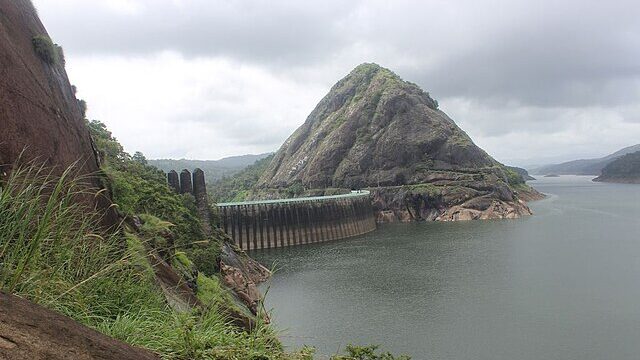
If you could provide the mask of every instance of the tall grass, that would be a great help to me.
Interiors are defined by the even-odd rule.
[[[67,315],[86,325],[125,342],[151,349],[167,359],[311,359],[310,351],[306,350],[298,354],[286,354],[270,327],[262,323],[251,333],[244,332],[230,324],[219,309],[220,301],[229,301],[216,278],[209,279],[205,294],[198,294],[209,301],[208,307],[185,313],[178,313],[169,308],[161,290],[156,284],[153,270],[147,260],[148,239],[120,230],[108,232],[101,231],[99,226],[100,214],[87,205],[88,201],[77,201],[95,195],[95,191],[86,185],[86,179],[76,176],[73,165],[58,176],[43,166],[31,163],[15,167],[8,178],[0,182],[0,289],[26,298]]]
[[[63,279],[72,283],[76,283],[119,254],[112,254],[104,261],[95,262],[96,257],[86,255],[103,249],[105,245],[110,245],[101,234],[93,231],[98,220],[96,213],[90,209],[82,199],[91,196],[81,177],[74,176],[74,166],[70,167],[58,176],[45,167],[31,163],[24,166],[18,166],[0,186],[0,257],[2,264],[0,271],[0,284],[3,289],[39,298],[39,287],[55,279]],[[62,291],[59,295],[69,290],[59,283],[57,288]]]

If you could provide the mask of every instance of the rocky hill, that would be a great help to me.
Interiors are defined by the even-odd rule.
[[[594,181],[603,182],[626,183],[631,183],[640,184],[640,150],[620,157],[606,165],[602,171],[602,174],[598,177],[594,179]]]
[[[289,137],[276,154],[256,185],[257,192],[262,194],[297,186],[307,189],[344,188],[370,188],[373,192],[380,220],[411,219],[452,220],[488,218],[511,218],[529,214],[529,209],[517,195],[518,191],[529,191],[521,176],[507,169],[475,144],[446,114],[438,109],[438,103],[415,84],[405,81],[389,70],[374,64],[362,64],[335,85],[310,114],[304,124]]]
[[[622,156],[633,152],[640,151],[640,144],[627,147],[601,158],[589,159],[582,159],[565,162],[560,164],[548,165],[530,170],[533,174],[550,175],[548,174],[563,175],[600,175],[602,170],[610,163]]]

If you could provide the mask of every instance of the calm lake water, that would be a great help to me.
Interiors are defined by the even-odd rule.
[[[384,225],[372,234],[347,240],[303,247],[259,251],[251,254],[267,265],[274,264],[278,270],[268,284],[267,307],[272,308],[275,325],[284,331],[281,337],[285,344],[296,348],[304,344],[316,346],[320,354],[332,354],[349,343],[382,345],[385,350],[410,355],[413,359],[568,360],[640,359],[640,185],[604,184],[591,182],[591,177],[564,176],[559,178],[543,178],[529,183],[550,197],[530,204],[535,216],[514,220]]]

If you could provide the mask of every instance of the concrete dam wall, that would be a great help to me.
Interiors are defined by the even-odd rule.
[[[217,204],[218,210],[221,220],[221,226],[228,235],[232,237],[236,245],[245,250],[261,249],[309,244],[342,239],[370,232],[376,229],[376,223],[368,190],[341,195],[320,197],[298,198],[275,200]]]

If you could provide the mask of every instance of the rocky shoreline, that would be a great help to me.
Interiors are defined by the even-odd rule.
[[[640,177],[633,178],[613,177],[600,176],[595,178],[591,181],[598,182],[608,183],[629,184],[640,184]]]
[[[459,221],[497,219],[514,219],[533,214],[526,202],[543,199],[545,195],[529,187],[523,187],[516,192],[507,187],[501,195],[492,190],[478,190],[471,188],[463,188],[459,186],[438,188],[424,184],[420,185],[424,185],[378,188],[370,189],[373,197],[372,201],[377,223],[423,221]]]

